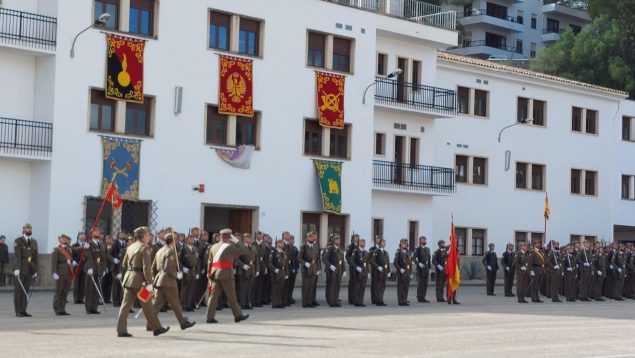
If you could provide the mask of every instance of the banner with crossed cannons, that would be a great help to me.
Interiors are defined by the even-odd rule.
[[[319,71],[316,71],[316,84],[317,106],[319,124],[324,127],[341,129],[344,128],[344,95],[345,77],[340,75],[332,74]]]
[[[137,200],[139,196],[139,182],[140,154],[141,140],[106,136],[101,136],[103,150],[102,154],[103,166],[103,173],[101,185],[101,192],[103,196],[106,192],[110,182],[114,178],[116,184],[120,195],[124,200]]]

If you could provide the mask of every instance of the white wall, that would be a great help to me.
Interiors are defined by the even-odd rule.
[[[21,235],[21,231],[22,225],[30,220],[31,186],[32,171],[30,162],[3,158],[0,158],[0,201],[1,205],[0,218],[0,234],[4,234],[7,238],[7,243],[11,252],[13,250],[12,239]],[[44,236],[44,232],[40,231],[38,227],[34,225],[34,237],[39,238]]]
[[[23,56],[5,52],[0,52],[0,77],[3,81],[0,81],[0,117],[5,117],[26,120],[32,120],[34,113],[34,103],[35,65],[36,61],[34,57]]]
[[[635,102],[627,100],[620,102],[620,110],[615,115],[613,119],[614,136],[613,137],[613,158],[612,165],[614,166],[612,182],[615,187],[612,194],[613,202],[613,216],[615,225],[635,226],[635,201],[627,200],[623,200],[621,194],[621,175],[635,175],[635,143],[622,140],[622,116],[635,117]]]

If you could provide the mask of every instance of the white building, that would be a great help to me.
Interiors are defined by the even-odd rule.
[[[348,238],[354,232],[367,239],[381,233],[392,249],[402,237],[448,238],[451,213],[470,256],[491,241],[500,245],[523,233],[541,233],[544,195],[548,190],[552,208],[549,235],[564,241],[571,235],[587,235],[610,241],[616,224],[621,233],[634,228],[631,201],[619,199],[623,180],[628,183],[627,199],[635,199],[635,176],[635,167],[629,167],[634,148],[621,139],[622,116],[635,118],[635,107],[623,93],[436,52],[456,44],[455,13],[411,0],[369,1],[280,0],[273,2],[250,0],[183,1],[99,0],[77,2],[46,0],[2,0],[0,23],[11,36],[0,35],[0,189],[0,232],[11,238],[19,235],[22,223],[31,222],[42,252],[50,252],[60,232],[72,235],[91,226],[100,202],[102,175],[102,135],[141,139],[139,201],[126,201],[122,211],[113,212],[107,207],[101,226],[108,231],[150,225],[154,231],[169,225],[181,231],[196,225],[212,231],[228,226],[245,233],[261,230],[275,236],[287,229],[299,238],[308,230],[318,230],[322,243],[334,231]],[[106,31],[147,40],[144,59],[145,101],[143,106],[105,99]],[[230,54],[253,59],[255,119],[218,115],[219,54]],[[315,69],[345,74],[345,130],[322,129],[316,122]],[[314,164],[313,158],[343,161],[341,215],[323,213]],[[256,145],[249,170],[233,168],[221,160],[210,147],[233,147],[240,143]],[[571,132],[573,107],[580,108],[582,129],[595,112],[595,134]],[[571,171],[582,182],[596,175],[588,195],[570,194]],[[525,189],[515,188],[516,170],[542,170],[542,179],[524,181]],[[75,36],[104,12],[112,13],[105,27],[90,29],[76,39],[73,58],[69,54]],[[534,124],[509,128],[497,143],[499,129],[515,122],[519,113],[533,113]],[[175,111],[175,87],[183,88],[180,111]],[[384,78],[398,67],[404,71],[394,80]],[[27,27],[14,25],[20,17],[29,19]],[[545,125],[540,126],[537,114],[542,113]],[[191,188],[206,185],[203,192]],[[628,233],[615,238],[631,239]]]
[[[583,10],[575,9],[553,3],[545,5],[542,0],[475,0],[462,8],[452,7],[458,14],[459,22],[462,26],[464,33],[458,47],[449,49],[452,53],[472,56],[486,59],[491,57],[501,59],[526,59],[535,57],[538,50],[549,45],[558,39],[563,32],[569,28],[576,32],[589,25],[591,20],[587,12]]]

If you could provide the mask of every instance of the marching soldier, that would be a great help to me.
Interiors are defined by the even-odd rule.
[[[86,237],[85,233],[79,233],[76,240],[76,243],[72,245],[73,257],[74,277],[73,288],[74,304],[83,304],[85,295],[85,275],[84,271],[85,261],[81,259],[84,254],[84,252],[86,245]]]
[[[118,279],[121,280],[125,290],[122,305],[120,309],[117,328],[118,337],[132,337],[127,330],[127,318],[131,308],[139,293],[144,286],[148,292],[153,292],[151,265],[151,248],[149,245],[151,238],[149,227],[140,227],[134,230],[134,237],[136,241],[129,246],[122,261],[122,271],[126,274],[118,273]],[[158,336],[167,332],[170,329],[161,325],[156,312],[153,307],[150,301],[138,300],[140,304],[147,321],[148,325],[154,336]]]
[[[177,259],[176,246],[173,233],[169,233],[164,236],[164,244],[160,250],[156,253],[155,258],[152,264],[152,271],[154,275],[154,285],[157,289],[153,298],[153,307],[156,313],[167,303],[172,309],[179,323],[182,330],[189,328],[194,326],[195,322],[190,322],[187,318],[183,316],[179,299],[177,281],[183,278],[183,273],[178,271],[179,265]],[[149,326],[146,329],[151,330]]]
[[[286,271],[288,267],[287,263],[288,259],[284,250],[284,241],[280,240],[277,240],[275,249],[270,252],[268,265],[271,278],[271,300],[272,308],[277,309],[285,307],[282,298],[285,282],[288,278],[288,272]]]
[[[15,239],[14,244],[15,267],[14,270],[14,306],[17,317],[32,317],[26,312],[32,281],[37,277],[38,261],[38,245],[36,240],[32,236],[32,228],[30,224],[26,223],[23,227],[23,235]]]
[[[345,259],[348,264],[349,268],[348,296],[348,301],[350,305],[353,305],[354,299],[354,294],[357,289],[357,284],[354,266],[351,261],[352,260],[352,256],[357,247],[359,243],[360,238],[358,234],[354,234],[352,237],[351,244],[346,248]]]
[[[120,281],[116,279],[117,275],[121,272],[121,261],[124,257],[127,244],[126,241],[126,232],[119,232],[117,241],[114,243],[112,252],[113,260],[113,277],[112,301],[114,307],[120,307],[122,302],[123,294],[123,287]]]
[[[447,302],[444,298],[444,289],[446,281],[445,272],[444,272],[447,259],[448,255],[446,251],[445,244],[445,240],[438,240],[438,248],[435,252],[432,259],[432,264],[435,265],[435,270],[436,298],[437,302]]]
[[[316,299],[316,293],[317,283],[320,267],[320,250],[316,242],[317,235],[314,231],[307,233],[307,242],[301,248],[299,256],[299,261],[301,265],[302,279],[302,307],[314,307],[319,306]]]
[[[229,229],[224,229],[220,231],[222,241],[213,245],[210,251],[211,258],[208,270],[208,275],[211,280],[211,294],[208,301],[207,314],[207,323],[219,323],[215,318],[217,303],[223,291],[234,316],[234,321],[237,323],[250,317],[243,314],[237,302],[233,269],[233,262],[238,256],[250,253],[246,247],[238,245],[238,240],[232,236],[232,231]]]
[[[376,296],[376,286],[377,282],[376,275],[377,271],[375,266],[371,265],[370,267],[371,285],[370,292],[371,290],[371,304],[377,304],[378,302]],[[373,242],[373,246],[369,250],[369,264],[371,259],[374,255],[375,251],[379,248],[381,240],[381,236],[376,235]]]
[[[620,301],[624,301],[623,295],[623,291],[625,276],[626,265],[624,257],[624,246],[621,244],[614,243],[614,246],[617,247],[612,257],[611,263],[609,267],[613,269],[614,283],[614,288],[613,292],[615,300]]]
[[[486,267],[487,271],[486,276],[486,291],[487,295],[491,296],[495,296],[494,291],[495,284],[498,268],[499,268],[497,256],[495,250],[495,244],[493,243],[488,244],[489,250],[484,256],[482,260],[482,264]]]
[[[591,284],[593,268],[592,265],[593,259],[590,249],[590,242],[586,240],[583,243],[583,248],[579,250],[578,254],[576,258],[576,266],[579,267],[579,280],[578,284],[579,288],[579,297],[580,301],[591,301],[589,298],[589,291]]]
[[[543,302],[540,298],[540,290],[542,283],[544,272],[544,256],[542,252],[542,245],[540,241],[536,241],[534,244],[534,248],[530,252],[529,259],[530,263],[531,289],[532,302],[539,303]]]
[[[514,260],[515,254],[514,249],[514,245],[508,242],[506,249],[501,258],[501,263],[504,269],[504,287],[505,297],[514,297],[512,290],[514,279],[515,270],[514,269]]]
[[[259,263],[256,259],[256,250],[252,243],[251,234],[247,233],[243,237],[243,245],[248,249],[248,253],[238,257],[239,266],[237,273],[239,278],[238,295],[238,301],[242,309],[251,309],[253,308],[251,299],[254,279],[259,273]]]
[[[103,297],[101,282],[106,272],[106,253],[101,243],[101,232],[98,228],[92,231],[92,240],[88,244],[86,249],[84,270],[85,274],[85,308],[87,314],[97,314],[101,313],[97,309],[100,303]]]
[[[385,249],[385,240],[381,238],[377,249],[373,251],[369,260],[370,264],[376,272],[375,279],[377,281],[375,287],[375,297],[377,301],[376,306],[387,306],[384,302],[384,295],[386,280],[390,275],[390,270],[389,266],[390,262],[388,253]]]
[[[400,246],[396,252],[393,264],[397,271],[397,288],[398,304],[401,306],[409,306],[408,296],[408,292],[410,280],[412,273],[412,260],[408,245],[408,240],[404,238],[400,240]]]
[[[605,301],[602,298],[604,282],[607,275],[607,266],[605,253],[602,247],[596,248],[596,252],[594,256],[594,260],[593,267],[595,271],[595,274],[592,279],[593,281],[591,298],[597,301]]]
[[[340,248],[341,240],[338,234],[333,234],[325,251],[322,257],[322,260],[326,274],[326,288],[325,293],[327,304],[331,307],[341,307],[339,300],[339,293],[342,277],[345,272],[344,254],[342,249]]]
[[[426,299],[426,295],[428,286],[428,282],[431,265],[431,257],[429,248],[426,246],[427,240],[425,236],[421,236],[419,239],[419,246],[413,254],[414,263],[417,267],[418,284],[417,285],[417,299],[419,303],[426,302],[430,302]]]
[[[559,298],[558,293],[560,289],[562,274],[561,263],[559,251],[559,243],[556,241],[551,241],[551,248],[549,251],[546,262],[547,273],[551,279],[549,281],[550,285],[549,290],[552,302],[562,302]]]
[[[568,302],[576,302],[575,295],[576,291],[575,284],[575,264],[574,247],[568,244],[566,254],[563,256],[562,261],[564,269],[564,288],[566,300]]]
[[[525,241],[521,245],[521,249],[519,253],[514,256],[514,263],[513,267],[515,267],[517,286],[517,290],[516,295],[519,303],[528,303],[525,299],[528,293],[529,279],[529,269],[531,264],[528,251],[528,245]]]
[[[182,281],[182,285],[180,299],[184,311],[189,312],[195,311],[192,303],[194,299],[194,291],[196,284],[196,280],[200,278],[198,264],[199,264],[198,253],[198,249],[194,246],[195,238],[190,234],[186,239],[186,244],[180,252],[179,262],[183,265],[183,270],[184,276]]]
[[[365,240],[361,239],[359,242],[359,246],[356,250],[353,255],[353,261],[355,265],[355,273],[357,276],[356,280],[357,282],[357,289],[355,293],[354,300],[354,307],[366,307],[363,303],[364,299],[365,291],[367,285],[368,275],[368,254],[365,250]]]
[[[72,252],[69,245],[71,238],[63,234],[58,237],[59,246],[54,249],[51,258],[52,270],[51,270],[53,278],[55,281],[55,291],[53,301],[53,308],[56,315],[59,316],[70,315],[66,310],[67,296],[71,286],[72,268]]]

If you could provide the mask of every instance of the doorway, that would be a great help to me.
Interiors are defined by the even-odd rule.
[[[234,232],[245,233],[249,233],[253,234],[256,223],[254,222],[258,208],[250,207],[241,207],[217,205],[204,205],[203,212],[203,229],[211,233],[216,233],[225,228],[229,228]]]

